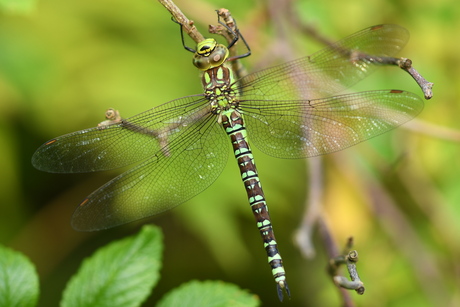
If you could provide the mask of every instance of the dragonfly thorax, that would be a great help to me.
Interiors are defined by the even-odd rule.
[[[209,38],[197,44],[197,50],[194,55],[193,64],[199,69],[204,71],[222,65],[227,59],[229,55],[229,52],[227,47],[221,44],[218,44],[215,39]]]
[[[224,65],[223,65],[203,71],[202,82],[205,97],[210,101],[213,114],[217,114],[224,110],[227,110],[231,108],[236,108],[238,105],[238,97],[236,91],[231,87],[234,80],[232,70]]]

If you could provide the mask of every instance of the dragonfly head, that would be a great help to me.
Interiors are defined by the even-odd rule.
[[[193,60],[193,64],[199,69],[204,71],[216,67],[221,66],[225,62],[229,55],[228,48],[221,44],[218,44],[215,39],[210,38],[204,40],[197,44],[197,48]]]

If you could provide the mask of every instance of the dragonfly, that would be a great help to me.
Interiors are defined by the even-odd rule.
[[[71,224],[76,230],[87,231],[102,230],[158,214],[185,202],[209,187],[220,175],[227,161],[230,145],[237,163],[250,205],[259,230],[281,301],[285,293],[290,296],[285,270],[273,229],[266,201],[250,144],[255,146],[268,155],[280,158],[306,158],[339,151],[388,131],[412,119],[423,110],[423,100],[413,93],[401,90],[375,90],[353,93],[345,92],[348,88],[375,71],[381,64],[378,57],[392,57],[404,47],[409,37],[408,31],[402,27],[388,24],[372,26],[349,36],[311,55],[238,78],[231,68],[231,63],[251,54],[250,48],[238,29],[231,29],[219,19],[232,35],[234,39],[226,46],[211,38],[199,42],[194,50],[186,45],[181,31],[183,47],[194,54],[193,63],[202,73],[203,93],[176,99],[129,118],[123,118],[114,110],[109,110],[106,120],[95,127],[67,134],[50,140],[37,149],[32,158],[33,165],[39,170],[56,173],[75,173],[103,171],[138,163],[133,167],[109,181],[82,201],[73,214]],[[234,49],[237,41],[242,41],[248,51],[242,55],[230,56],[229,51]]]

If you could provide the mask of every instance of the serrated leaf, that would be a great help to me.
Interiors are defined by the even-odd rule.
[[[4,11],[12,13],[28,13],[30,12],[35,8],[36,4],[36,0],[0,0],[0,11]]]
[[[110,244],[100,249],[92,256],[85,260],[79,271],[69,282],[64,292],[61,306],[66,307],[105,307],[130,307],[139,306],[148,296],[159,278],[159,271],[161,267],[162,245],[162,235],[160,229],[146,224],[137,235]]]
[[[39,286],[38,277],[33,264],[22,254],[0,245],[0,307],[24,307],[35,306],[37,302],[39,291]]]
[[[185,307],[253,307],[260,305],[260,301],[257,296],[249,293],[245,290],[241,289],[236,285],[219,281],[191,281],[173,290],[164,296],[161,301],[157,304],[157,307],[174,307],[178,306]]]

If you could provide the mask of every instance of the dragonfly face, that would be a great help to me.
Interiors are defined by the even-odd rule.
[[[221,66],[227,59],[229,55],[229,52],[227,47],[221,44],[219,44],[213,39],[207,39],[197,44],[197,50],[194,55],[193,64],[199,69],[204,71],[212,68]]]

